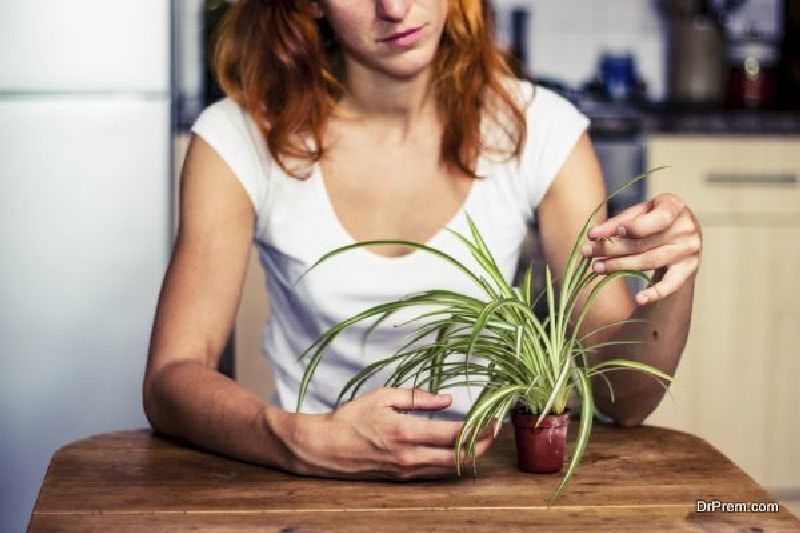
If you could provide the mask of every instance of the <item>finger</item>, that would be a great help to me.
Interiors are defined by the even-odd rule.
[[[674,243],[658,247],[638,254],[599,260],[595,261],[592,266],[595,272],[604,274],[621,270],[652,270],[673,265],[687,258],[688,254],[683,246]]]
[[[429,446],[448,447],[452,449],[456,442],[457,438],[462,426],[460,422],[438,421],[427,420],[414,416],[400,415],[403,419],[399,419],[395,431],[395,440],[401,444],[411,444]]]
[[[660,233],[652,236],[635,239],[625,238],[620,237],[586,242],[583,246],[581,252],[584,257],[604,258],[624,256],[638,254],[667,244],[670,236],[666,233]]]
[[[474,452],[474,458],[477,459],[486,453],[494,442],[494,437],[492,433],[489,436],[483,437],[476,441]],[[468,447],[466,445],[462,448],[461,461],[462,466],[472,463],[472,457],[467,454]]]
[[[479,439],[482,440],[487,437],[494,439],[496,431],[497,426],[502,424],[502,422],[495,419],[490,421],[484,430],[480,433]]]
[[[662,279],[653,285],[637,293],[635,297],[636,302],[640,305],[646,305],[664,299],[678,291],[686,282],[697,267],[698,263],[696,259],[689,259],[687,261],[674,265],[667,269]]]
[[[406,469],[399,469],[392,475],[386,477],[398,481],[423,480],[434,480],[456,476],[456,471],[454,467],[420,467],[422,468]]]
[[[684,244],[691,252],[699,252],[702,242],[691,214],[688,210],[684,209],[678,217],[666,230],[651,235],[640,237],[615,237],[586,242],[580,251],[584,257],[610,257],[637,254],[673,242],[677,244]]]
[[[438,467],[455,468],[456,461],[454,448],[441,448],[425,446],[417,446],[404,449],[398,453],[397,464],[402,467],[407,468],[429,467],[430,466]],[[489,436],[475,442],[475,459],[486,453],[493,443],[494,439]],[[467,454],[467,447],[465,444],[462,449],[459,459],[462,466],[472,463],[472,457]]]
[[[455,453],[453,449],[419,446],[415,447],[407,447],[396,453],[395,460],[396,466],[401,470],[414,470],[427,467],[435,467],[447,469],[455,469]]]
[[[625,236],[635,238],[641,238],[656,234],[665,231],[673,225],[678,218],[682,211],[683,207],[669,201],[657,200],[652,210],[634,219],[621,224],[618,231],[618,236]]]
[[[443,409],[449,406],[453,400],[451,394],[433,394],[422,389],[411,389],[387,388],[382,391],[385,397],[386,405],[398,410],[408,411],[413,410],[434,411]]]
[[[456,461],[454,449],[448,448],[415,447],[410,449],[406,449],[397,454],[395,479],[409,479],[438,478],[450,476],[456,473]],[[466,448],[462,449],[459,459],[462,470],[472,465],[473,461],[486,453],[494,441],[493,434],[476,441],[474,458],[466,453]]]
[[[418,417],[402,415],[402,419],[398,421],[395,431],[395,441],[402,444],[445,447],[452,449],[456,443],[463,424],[459,422],[425,420]],[[479,442],[487,439],[494,440],[495,423],[490,423],[481,433],[478,437]]]
[[[588,234],[588,238],[592,240],[611,237],[617,235],[618,228],[623,224],[632,220],[646,213],[650,208],[650,202],[642,202],[629,207],[615,216],[610,218],[605,221],[590,228]]]
[[[494,432],[492,430],[492,433],[480,439],[477,443],[475,452],[477,457],[484,455],[491,447],[495,440]]]

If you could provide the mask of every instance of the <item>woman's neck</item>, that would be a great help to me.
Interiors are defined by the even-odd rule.
[[[339,101],[339,110],[346,119],[356,120],[372,128],[383,135],[399,136],[398,140],[403,140],[421,125],[427,128],[437,121],[435,98],[430,84],[431,72],[429,68],[412,77],[404,79],[397,79],[375,71],[355,61],[348,61],[346,80],[347,94]]]

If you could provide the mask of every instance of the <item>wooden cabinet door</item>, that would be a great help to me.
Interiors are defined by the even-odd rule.
[[[800,378],[800,219],[800,191],[796,180],[800,172],[800,142],[780,142],[778,148],[770,143],[749,139],[713,140],[671,138],[654,140],[650,145],[649,164],[670,164],[672,168],[665,176],[650,180],[649,195],[670,191],[682,197],[697,213],[704,231],[704,251],[697,281],[691,332],[670,393],[646,422],[684,430],[707,439],[767,488],[800,488],[800,389],[795,382]],[[709,176],[743,176],[742,180],[729,179],[727,183],[714,182]]]
[[[748,472],[760,483],[769,487],[800,486],[800,389],[796,382],[800,374],[800,292],[798,285],[800,227],[714,227],[704,228],[704,253],[698,281],[690,336],[670,393],[649,419],[648,423],[681,429],[705,438]]]

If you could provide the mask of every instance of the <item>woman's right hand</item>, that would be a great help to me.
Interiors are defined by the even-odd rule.
[[[298,415],[295,420],[296,426],[287,445],[294,457],[292,469],[297,474],[347,478],[377,478],[403,480],[446,477],[455,474],[455,442],[462,425],[460,422],[429,420],[400,411],[436,411],[448,408],[453,398],[448,394],[436,395],[420,389],[415,390],[412,404],[412,389],[382,388],[366,394],[325,415]],[[494,440],[494,426],[489,426],[476,445],[476,457],[486,452]],[[462,454],[462,467],[467,465],[466,454]]]

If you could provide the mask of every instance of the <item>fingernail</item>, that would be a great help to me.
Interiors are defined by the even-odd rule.
[[[591,255],[592,251],[592,247],[590,244],[586,244],[582,247],[581,251],[584,256],[587,256]]]
[[[648,301],[648,300],[647,296],[642,293],[638,293],[636,297],[637,302],[641,305],[645,305]]]
[[[594,271],[600,273],[604,272],[606,269],[605,265],[601,262],[595,262],[593,265]]]
[[[622,226],[619,226],[617,230],[617,235],[621,237],[622,237],[626,236],[627,232],[626,228]]]

